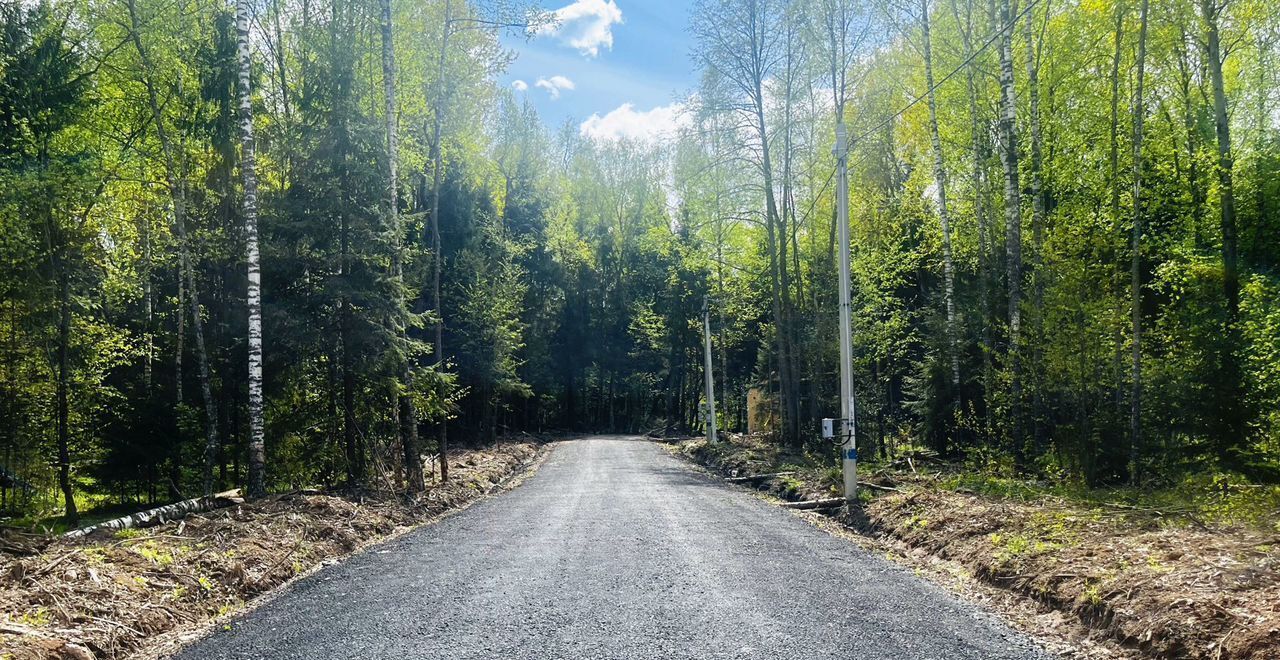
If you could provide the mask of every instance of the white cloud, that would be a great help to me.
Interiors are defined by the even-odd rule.
[[[623,16],[621,11],[613,0],[575,0],[574,2],[553,12],[556,22],[540,30],[541,33],[553,35],[561,42],[576,49],[584,56],[593,58],[598,56],[601,47],[611,50],[613,44],[612,25],[623,23]]]
[[[511,86],[518,92],[525,92],[528,88],[528,84],[523,80],[518,79],[513,81]]]
[[[602,116],[594,113],[580,125],[580,134],[588,138],[599,141],[613,141],[626,140],[655,145],[661,142],[673,140],[677,135],[680,128],[689,124],[689,117],[684,111],[684,104],[677,102],[663,106],[658,106],[646,111],[637,111],[631,103],[626,103]]]
[[[562,90],[575,90],[575,85],[573,81],[561,75],[555,75],[548,78],[539,78],[535,83],[535,87],[545,89],[553,100],[558,99]]]

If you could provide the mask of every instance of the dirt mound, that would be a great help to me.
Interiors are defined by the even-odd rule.
[[[147,529],[94,533],[80,540],[43,539],[14,535],[0,547],[0,657],[22,660],[54,657],[77,658],[119,658],[131,655],[160,633],[187,628],[240,609],[250,600],[317,566],[333,562],[374,541],[429,520],[483,496],[533,462],[540,450],[532,443],[508,443],[481,450],[458,453],[451,461],[451,482],[433,486],[412,505],[394,497],[367,496],[361,501],[325,494],[284,494],[201,514]]]

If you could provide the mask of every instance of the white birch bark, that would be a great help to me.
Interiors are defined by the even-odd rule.
[[[925,69],[931,146],[933,154],[933,168],[938,201],[938,210],[943,242],[944,272],[944,297],[946,316],[946,338],[953,395],[958,396],[960,384],[959,351],[955,302],[955,270],[952,246],[951,226],[947,194],[947,179],[938,125],[935,86],[933,71],[929,6],[928,0],[921,0],[921,22],[923,34],[923,50]]]
[[[251,55],[249,46],[250,12],[248,0],[236,0],[236,16],[239,114],[241,146],[241,172],[243,183],[242,211],[244,218],[247,273],[247,293],[246,302],[248,314],[247,344],[248,356],[248,408],[249,422],[248,493],[250,497],[259,497],[265,494],[265,454],[263,404],[263,345],[260,260],[257,208],[256,148],[254,137],[251,80]]]
[[[1013,438],[1017,450],[1021,452],[1021,392],[1020,363],[1022,279],[1021,230],[1021,186],[1019,177],[1015,87],[1013,67],[1012,38],[1015,17],[1009,0],[1000,0],[998,5],[1000,25],[999,50],[1000,74],[1000,113],[1001,157],[1005,178],[1006,266],[1008,296],[1008,356],[1011,375],[1011,399],[1014,423]]]

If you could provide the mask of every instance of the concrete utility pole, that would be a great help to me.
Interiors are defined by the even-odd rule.
[[[707,409],[707,440],[713,443],[718,441],[716,433],[716,411],[714,393],[714,383],[712,369],[711,335],[709,317],[709,299],[704,296],[703,315],[704,345],[704,366]]]
[[[852,372],[850,268],[850,243],[848,211],[847,138],[844,122],[838,119],[836,130],[836,142],[833,152],[837,160],[837,218],[840,248],[839,301],[840,391],[841,417],[839,421],[844,496],[847,501],[855,501],[857,488],[856,465],[857,458],[856,447],[855,407]]]

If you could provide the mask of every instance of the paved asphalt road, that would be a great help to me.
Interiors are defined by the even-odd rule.
[[[517,488],[304,579],[266,605],[234,621],[232,628],[198,641],[177,657],[192,660],[220,658],[664,658],[1019,659],[1047,658],[1035,645],[991,616],[850,543],[821,532],[788,512],[691,470],[651,442],[620,437],[597,437],[561,443],[536,475]]]

